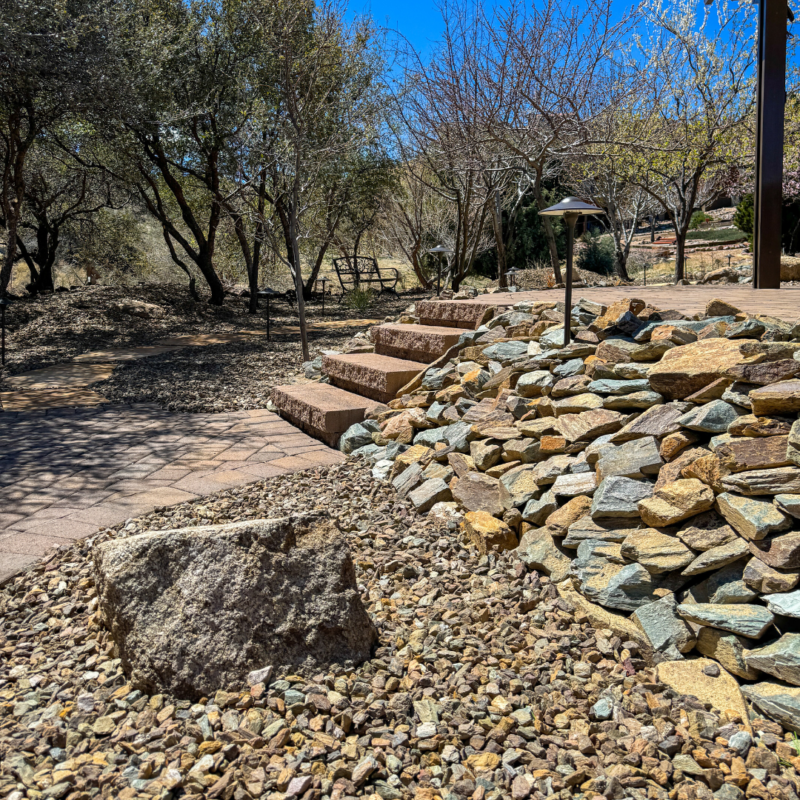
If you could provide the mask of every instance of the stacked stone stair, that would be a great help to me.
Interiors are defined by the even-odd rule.
[[[417,303],[417,311],[421,324],[384,324],[373,329],[374,352],[324,356],[322,370],[330,382],[298,384],[275,387],[271,399],[282,416],[309,434],[335,447],[341,434],[350,426],[361,421],[379,404],[385,404],[394,398],[399,390],[457,343],[464,330],[473,330],[480,325],[490,305],[471,301],[426,301]]]

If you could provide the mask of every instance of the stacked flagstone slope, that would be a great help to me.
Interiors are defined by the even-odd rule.
[[[364,408],[366,418],[342,434],[340,448],[371,460],[375,477],[387,480],[418,509],[458,520],[464,535],[482,552],[514,549],[528,568],[550,576],[564,599],[581,615],[633,642],[655,662],[705,656],[739,679],[744,695],[763,713],[791,729],[800,730],[800,326],[769,317],[750,317],[720,300],[712,301],[702,319],[652,308],[633,298],[607,307],[582,299],[571,311],[572,344],[563,348],[563,304],[524,302],[459,335],[458,344],[385,407]],[[487,318],[473,303],[417,304],[419,321],[464,326]],[[426,325],[391,325],[375,331],[376,351],[391,340],[398,358],[415,351],[414,334]]]

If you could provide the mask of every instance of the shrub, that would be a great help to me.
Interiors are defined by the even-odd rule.
[[[368,309],[372,304],[374,297],[374,291],[370,288],[356,287],[348,292],[344,300],[347,307],[361,311]]]
[[[577,268],[593,272],[602,275],[608,275],[614,272],[614,246],[612,238],[607,235],[587,234],[580,238],[584,245],[577,256]]]
[[[690,222],[689,227],[690,230],[696,230],[706,223],[713,221],[713,218],[701,210],[693,212]]]

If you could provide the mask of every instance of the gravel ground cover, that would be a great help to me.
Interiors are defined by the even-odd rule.
[[[263,408],[267,405],[271,389],[275,386],[293,382],[303,377],[303,362],[299,336],[272,336],[271,343],[260,337],[251,341],[187,348],[119,365],[108,380],[95,384],[91,387],[112,402],[133,403],[155,403],[171,411],[194,412],[217,412]],[[359,328],[344,328],[331,331],[311,331],[309,341],[312,360],[326,350],[340,350]]]
[[[514,551],[482,555],[464,543],[454,520],[416,514],[411,503],[398,497],[388,483],[373,480],[368,465],[351,460],[335,467],[288,475],[154,513],[65,548],[0,590],[0,796],[11,798],[185,798],[417,798],[424,800],[560,798],[705,800],[796,799],[798,787],[796,752],[775,723],[754,719],[755,743],[735,714],[717,712],[660,684],[633,644],[593,625],[559,596],[549,578],[525,567]],[[101,628],[91,566],[92,548],[109,539],[154,530],[278,516],[316,510],[332,514],[350,545],[362,598],[381,636],[373,658],[351,672],[337,668],[312,676],[276,674],[239,692],[218,692],[195,703],[144,694],[128,684],[107,631]]]
[[[230,295],[220,308],[203,301],[194,303],[183,286],[153,284],[133,287],[92,286],[31,298],[17,298],[9,308],[7,315],[7,362],[5,374],[12,375],[64,362],[82,353],[114,347],[126,347],[152,344],[157,339],[181,334],[234,332],[244,329],[264,329],[266,311],[261,307],[257,315],[247,314],[247,299]],[[330,298],[326,301],[324,318],[318,300],[306,305],[309,321],[338,320],[396,315],[412,301],[415,295],[404,296],[400,301],[388,295],[377,295],[367,309],[355,310]],[[284,301],[273,301],[271,309],[272,325],[297,325],[296,312]]]

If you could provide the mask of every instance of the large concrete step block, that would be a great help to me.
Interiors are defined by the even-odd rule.
[[[336,447],[341,434],[351,426],[364,420],[366,415],[379,404],[373,400],[327,384],[313,383],[276,386],[272,391],[271,398],[278,410],[280,415],[310,435],[322,440],[331,447]]]
[[[324,356],[322,368],[333,385],[386,404],[394,398],[398,391],[427,366],[422,363],[374,353],[362,353],[328,356]]]
[[[451,347],[457,343],[462,331],[456,328],[405,324],[385,324],[371,330],[376,354],[429,364],[441,356]]]
[[[416,311],[422,325],[469,329],[477,329],[487,309],[492,308],[491,304],[482,302],[468,301],[440,301],[432,300],[416,302]]]

